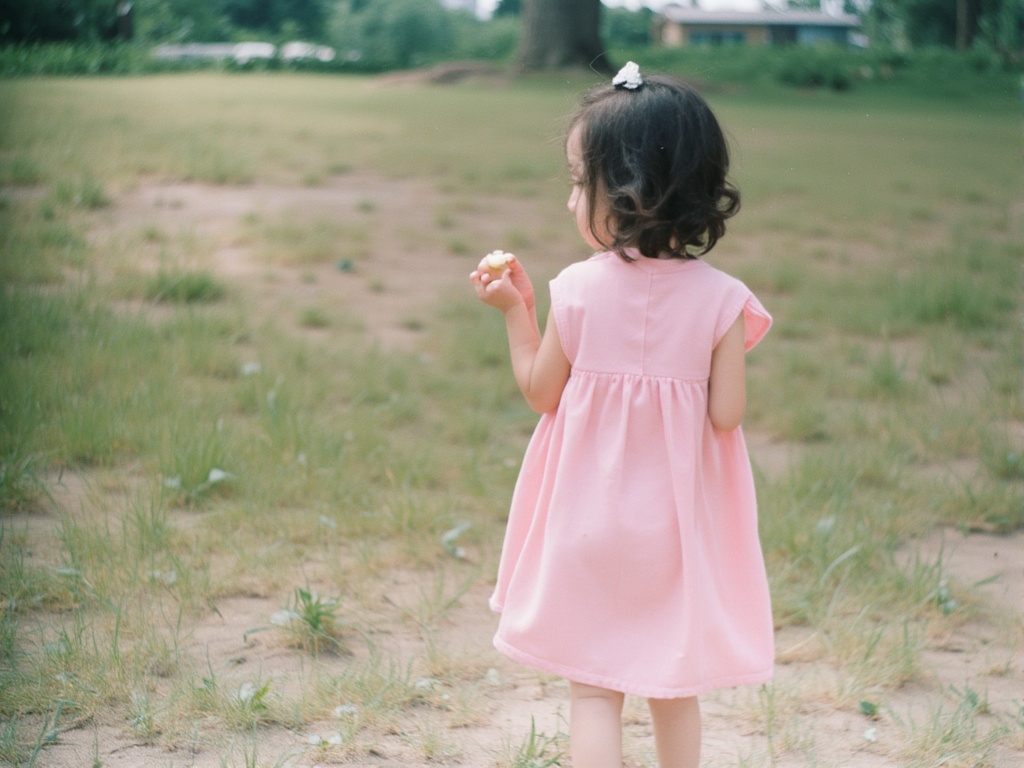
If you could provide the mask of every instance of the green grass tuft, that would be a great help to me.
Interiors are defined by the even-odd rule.
[[[208,272],[161,272],[149,280],[145,292],[146,298],[155,301],[187,304],[220,301],[227,293],[225,286]]]

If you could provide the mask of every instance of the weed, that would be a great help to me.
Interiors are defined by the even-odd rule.
[[[187,304],[220,301],[226,294],[226,288],[208,272],[201,271],[175,272],[161,272],[148,281],[145,292],[145,297],[153,301]]]
[[[283,611],[276,613],[272,622],[285,628],[298,646],[305,648],[317,656],[325,646],[333,651],[343,650],[340,640],[340,625],[337,613],[339,608],[338,600],[323,598],[308,589],[296,588],[291,606]]]
[[[476,581],[477,576],[474,572],[453,588],[449,588],[445,568],[439,568],[435,572],[429,586],[421,583],[417,602],[412,606],[402,606],[404,612],[423,632],[430,632],[438,622],[457,606],[463,597],[472,587]]]
[[[236,685],[225,685],[211,670],[201,679],[201,685],[195,689],[194,694],[198,706],[203,710],[221,718],[226,725],[236,732],[252,731],[261,723],[269,722],[275,719],[275,711],[272,705],[271,681],[259,678]]]
[[[1024,453],[1014,445],[1008,437],[998,437],[994,436],[985,441],[981,454],[982,462],[992,475],[1001,480],[1011,481],[1024,479]]]
[[[911,715],[894,717],[897,723],[903,730],[906,738],[903,755],[906,765],[915,768],[938,765],[959,766],[966,768],[984,763],[1005,732],[1002,727],[982,728],[978,720],[979,702],[975,693],[968,688],[967,694],[959,696],[959,701],[951,708],[937,702],[931,706],[924,722],[919,722]]]
[[[471,243],[460,237],[449,239],[447,246],[449,252],[456,256],[464,256],[473,252],[473,247]]]
[[[16,643],[18,635],[18,620],[15,610],[16,605],[13,598],[9,598],[8,604],[4,605],[0,614],[0,661],[8,665],[13,662],[17,646]]]
[[[14,719],[6,719],[0,725],[0,762],[11,765],[19,765],[23,763],[24,751],[19,743],[17,723]]]
[[[885,397],[892,397],[899,396],[907,392],[910,386],[906,376],[906,364],[896,360],[888,346],[882,352],[873,362],[870,368],[870,392],[876,396]]]
[[[54,199],[60,204],[91,210],[107,207],[111,202],[104,189],[102,184],[87,173],[76,181],[66,180],[59,183],[53,193]]]
[[[130,702],[129,725],[134,733],[140,738],[147,741],[153,740],[159,733],[159,727],[156,721],[156,715],[154,711],[154,703],[148,692],[132,691]]]
[[[391,722],[414,703],[423,700],[424,691],[417,689],[411,666],[386,655],[376,645],[371,643],[368,657],[358,663],[350,664],[341,675],[323,678],[317,683],[331,700],[343,702],[336,713],[339,718],[352,718],[364,727],[383,722]]]
[[[559,734],[552,736],[537,732],[534,718],[531,717],[530,733],[521,744],[512,751],[510,755],[509,768],[552,768],[563,765],[565,757],[559,746],[563,737]]]
[[[302,327],[314,329],[323,329],[331,326],[331,320],[327,313],[322,309],[318,307],[308,307],[302,310],[299,323]]]
[[[271,686],[270,681],[258,681],[254,683],[248,682],[243,684],[236,690],[227,694],[225,701],[225,713],[229,721],[236,725],[252,726],[267,714],[269,707],[267,699]]]
[[[29,509],[37,506],[38,502],[48,494],[47,487],[39,476],[45,463],[42,456],[29,450],[28,436],[23,434],[1,448],[0,461],[0,511],[8,512]]]
[[[200,439],[195,432],[198,425],[184,422],[173,426],[166,440],[163,451],[163,487],[173,499],[194,505],[215,492],[222,492],[231,486],[234,476],[222,468],[227,465],[227,439],[217,424]]]

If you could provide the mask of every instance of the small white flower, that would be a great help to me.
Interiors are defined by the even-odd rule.
[[[441,537],[441,542],[442,546],[447,553],[457,559],[462,560],[467,556],[464,548],[456,544],[457,539],[472,525],[468,522],[463,522],[446,532]]]
[[[337,707],[333,710],[334,717],[339,718],[348,715],[353,715],[357,713],[357,706],[350,704],[345,704]]]
[[[245,704],[249,703],[254,699],[257,690],[255,685],[251,683],[244,683],[238,690],[235,695],[236,700]]]
[[[874,726],[870,726],[865,730],[864,737],[865,740],[871,743],[876,743],[878,740],[877,731]]]
[[[207,483],[214,484],[225,480],[231,477],[230,473],[228,473],[218,468],[212,468],[208,474]]]
[[[500,672],[494,668],[489,668],[486,673],[485,678],[488,683],[492,685],[500,685],[502,682],[502,678]]]
[[[261,372],[261,366],[259,362],[244,362],[241,367],[241,371],[242,375],[247,376],[255,375]]]
[[[339,746],[343,745],[344,741],[342,735],[336,732],[330,734],[326,737],[325,742],[330,745]]]
[[[621,86],[629,90],[637,90],[644,82],[638,66],[635,62],[629,61],[626,65],[622,67],[612,81],[613,86]]]
[[[336,522],[332,519],[324,515],[320,515],[318,519],[320,523],[333,529],[335,529],[338,527]]]
[[[417,690],[424,691],[432,690],[441,685],[439,680],[432,678],[421,678],[415,682],[414,686]]]
[[[307,744],[313,746],[318,746],[324,744],[324,739],[319,735],[314,733],[307,736],[306,741]]]
[[[165,478],[163,483],[164,487],[169,489],[178,490],[182,488],[182,481],[179,475],[171,478]]]

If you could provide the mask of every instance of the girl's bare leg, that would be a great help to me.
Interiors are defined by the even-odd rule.
[[[624,698],[622,693],[570,681],[571,700],[570,719],[570,750],[573,768],[622,768],[622,753],[621,716]]]
[[[701,733],[700,712],[697,697],[673,699],[649,699],[659,764],[659,768],[697,768],[700,760]]]

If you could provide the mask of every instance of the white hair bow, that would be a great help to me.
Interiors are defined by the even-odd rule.
[[[629,61],[626,65],[622,67],[612,81],[613,86],[625,88],[629,90],[635,90],[642,86],[644,82],[640,74],[639,66],[634,61]]]

